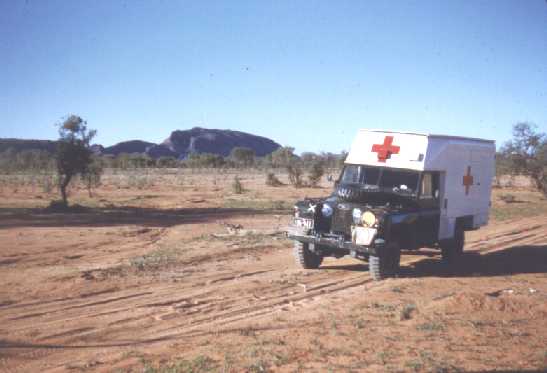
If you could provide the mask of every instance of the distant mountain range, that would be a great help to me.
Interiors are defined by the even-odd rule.
[[[184,159],[191,153],[211,153],[223,156],[228,156],[234,147],[244,147],[252,149],[257,156],[264,156],[278,149],[281,145],[268,138],[238,131],[214,129],[195,127],[188,130],[177,130],[172,132],[168,138],[159,144],[138,140],[125,141],[106,148],[98,144],[92,145],[92,150],[97,154],[112,155],[116,156],[122,153],[137,153],[146,154],[154,158],[165,156],[170,156],[180,159]],[[44,140],[0,139],[0,152],[11,148],[16,152],[33,149],[54,152],[56,147],[56,141]]]

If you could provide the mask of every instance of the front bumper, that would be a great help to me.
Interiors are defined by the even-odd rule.
[[[357,253],[371,255],[377,255],[378,249],[384,245],[384,239],[377,239],[370,245],[358,245],[344,239],[341,236],[336,238],[317,235],[311,235],[311,230],[305,229],[301,227],[291,226],[288,229],[287,234],[288,238],[301,242],[314,244],[315,245],[322,246],[334,249],[340,249],[349,251],[351,253]]]

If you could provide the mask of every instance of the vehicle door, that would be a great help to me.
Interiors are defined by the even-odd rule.
[[[437,242],[439,229],[440,209],[440,184],[439,180],[440,176],[438,172],[425,172],[421,175],[418,199],[420,210],[417,225],[417,237],[419,245],[429,245]]]

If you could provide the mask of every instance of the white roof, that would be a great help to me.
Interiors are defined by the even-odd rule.
[[[475,141],[479,141],[491,143],[495,143],[495,140],[484,139],[478,138],[459,136],[446,135],[442,134],[432,134],[416,132],[399,131],[393,130],[369,129],[361,129],[358,131],[371,132],[375,132],[399,134],[405,134],[422,136],[438,138],[451,139],[470,140]]]
[[[398,168],[416,170],[441,170],[448,169],[451,163],[461,160],[470,161],[471,152],[482,152],[495,153],[495,143],[491,140],[478,139],[455,136],[437,135],[407,132],[383,130],[363,130],[359,131],[351,147],[345,163],[350,164],[361,164],[374,166]]]

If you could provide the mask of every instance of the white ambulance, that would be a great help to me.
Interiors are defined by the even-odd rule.
[[[288,231],[288,236],[295,241],[294,253],[298,264],[305,268],[318,268],[325,256],[341,257],[348,254],[359,259],[368,260],[371,275],[376,280],[394,275],[398,272],[401,250],[415,250],[425,247],[441,249],[443,261],[454,264],[463,251],[465,231],[477,229],[488,222],[490,206],[491,185],[495,169],[495,141],[474,138],[376,130],[360,130],[352,145],[333,193],[325,199],[307,199],[296,203],[294,220]]]

